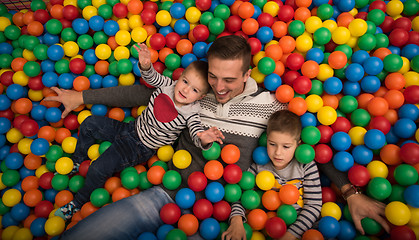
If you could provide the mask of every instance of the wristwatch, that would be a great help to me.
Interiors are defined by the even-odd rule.
[[[351,196],[355,194],[361,194],[361,192],[359,188],[353,185],[351,185],[351,187],[347,189],[347,190],[342,193],[342,196],[345,201]]]

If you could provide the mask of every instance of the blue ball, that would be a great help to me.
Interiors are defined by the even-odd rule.
[[[47,51],[47,55],[50,60],[56,61],[61,60],[64,56],[64,49],[59,45],[55,45],[57,44],[50,46]]]
[[[355,6],[355,0],[340,0],[337,5],[339,10],[342,12],[348,12],[352,10]]]
[[[337,151],[345,151],[349,149],[352,143],[351,140],[350,135],[345,132],[340,131],[333,134],[331,138],[331,144],[333,148]]]
[[[341,13],[342,12],[338,9],[337,5],[333,5],[332,7],[333,7],[334,12],[332,16],[332,18],[337,19],[338,17]]]
[[[118,80],[115,76],[111,75],[108,75],[103,78],[102,83],[103,88],[111,87],[115,87],[118,86]]]
[[[263,146],[257,146],[253,151],[252,156],[253,160],[256,164],[263,165],[267,164],[270,160],[270,159],[267,152],[267,148]]]
[[[13,46],[10,44],[6,42],[2,42],[1,44],[0,42],[0,54],[7,54],[11,55],[13,52]]]
[[[162,27],[159,29],[159,33],[161,33],[165,38],[166,36],[166,35],[174,31],[171,26],[164,26],[166,27]]]
[[[340,226],[340,231],[337,237],[338,239],[343,240],[351,240],[355,238],[356,236],[356,230],[353,224],[350,222],[346,220],[342,220],[339,222]]]
[[[4,145],[4,146],[0,148],[0,160],[3,160],[10,152],[10,146],[6,145]]]
[[[138,236],[137,240],[157,240],[157,238],[153,233],[149,232],[144,232]]]
[[[111,36],[115,36],[115,35],[119,30],[119,26],[117,22],[113,20],[109,20],[107,21],[106,21],[103,28],[106,35]]]
[[[52,188],[45,190],[44,195],[45,200],[50,201],[52,203],[53,203],[55,202],[55,198],[58,193],[58,191]]]
[[[89,77],[90,87],[93,89],[98,89],[102,87],[102,83],[103,77],[97,74],[94,74]]]
[[[19,173],[21,177],[21,179],[25,179],[23,178],[30,176],[35,176],[35,170],[31,170],[27,168],[24,166],[23,166],[19,169]]]
[[[419,196],[419,185],[415,184],[416,185],[411,185],[406,188],[403,193],[404,201],[405,199],[406,203],[415,208],[419,208],[419,200],[418,202]]]
[[[323,4],[328,4],[329,1],[327,0],[313,0],[313,4],[316,6],[319,6]]]
[[[53,46],[55,44],[59,43],[60,39],[61,38],[57,35],[54,35],[47,32],[43,35],[42,41],[44,45],[45,44],[49,46]]]
[[[230,6],[236,1],[232,0],[220,0],[220,3],[224,4],[228,6]]]
[[[100,15],[95,15],[90,18],[88,24],[89,22],[89,27],[94,31],[101,31],[103,28],[105,22],[103,18],[104,17],[98,16]]]
[[[0,94],[0,111],[3,111],[8,109],[11,105],[11,101],[6,95],[2,94],[1,96]]]
[[[352,150],[352,155],[354,159],[355,162],[362,165],[365,165],[371,162],[373,158],[373,151],[364,145],[357,145],[359,146],[355,146]]]
[[[0,147],[2,147],[6,144],[7,140],[5,135],[3,134],[1,134],[0,137]]]
[[[49,143],[46,139],[42,138],[38,138],[33,141],[30,146],[30,149],[32,153],[38,156],[41,156],[47,153],[49,149]]]
[[[388,47],[388,48],[392,53],[393,54],[401,55],[401,49],[398,47],[391,45],[389,46]]]
[[[0,117],[0,134],[4,134],[8,132],[9,131],[11,127],[11,123],[10,120],[4,117]]]
[[[386,137],[385,137],[384,133],[377,129],[370,129],[365,133],[364,138],[365,145],[369,148],[373,150],[376,150],[381,148],[385,145],[386,141]]]
[[[326,217],[322,217],[319,222],[319,230],[325,238],[333,238],[337,237],[340,231],[340,225],[338,221],[334,218],[330,216],[324,216]]]
[[[354,160],[351,154],[345,151],[341,151],[339,152],[338,152],[334,155],[332,160],[335,167],[337,169],[342,172],[345,172],[349,170],[354,164]]]
[[[395,132],[393,125],[390,129],[390,130],[386,135],[386,142],[389,144],[395,144],[399,141],[399,137],[395,134]]]
[[[175,22],[174,27],[175,32],[179,34],[180,35],[186,35],[190,30],[190,25],[188,21],[184,19],[180,19]]]
[[[412,120],[415,121],[419,119],[419,108],[417,107],[413,104],[405,104],[399,108],[398,113],[399,118],[407,118]]]
[[[63,73],[58,77],[58,81],[57,82],[60,88],[67,89],[71,89],[73,87],[73,83],[74,79],[75,79],[73,75],[69,73]]]
[[[365,72],[364,69],[361,64],[357,63],[351,63],[353,64],[349,64],[347,68],[345,70],[345,75],[348,80],[354,82],[356,82],[360,80],[364,77]]]
[[[182,55],[181,61],[181,65],[183,68],[187,68],[191,63],[197,60],[198,60],[196,56],[192,53],[188,53],[183,56]]]
[[[11,211],[11,215],[14,220],[18,221],[22,221],[28,217],[30,213],[30,208],[23,203],[19,203],[12,207]]]
[[[185,6],[181,3],[175,3],[170,7],[169,11],[172,17],[176,19],[180,19],[185,16],[186,10]]]
[[[370,58],[370,56],[368,52],[364,50],[360,50],[356,51],[352,54],[351,59],[352,63],[357,63],[362,65],[366,60]]]
[[[58,75],[56,73],[51,71],[52,72],[47,72],[43,74],[42,78],[42,82],[45,87],[52,87],[57,86],[58,80]]]
[[[78,19],[74,19],[72,23],[72,27],[75,32],[80,35],[85,34],[88,32],[89,28],[89,24],[86,19],[82,18],[76,18]]]
[[[365,76],[361,81],[361,88],[364,92],[371,93],[375,93],[381,86],[381,82],[379,78],[375,76]]]
[[[193,45],[193,54],[198,58],[204,58],[206,56],[207,44],[208,43],[202,42],[198,42]]]
[[[213,203],[214,203],[218,202],[222,200],[225,194],[224,188],[222,184],[218,182],[212,182],[208,184],[205,189],[205,195],[208,200]]]
[[[341,92],[343,87],[342,81],[339,78],[335,77],[331,77],[327,79],[326,80],[323,84],[323,88],[325,92],[331,95],[335,95]]]
[[[308,51],[307,50],[306,56],[306,60],[312,60],[318,63],[319,64],[321,64],[324,58],[324,53],[321,49],[317,48],[313,48]]]
[[[302,123],[302,128],[309,126],[317,126],[318,124],[317,118],[316,117],[313,113],[307,112],[300,117],[301,125]]]
[[[17,226],[19,225],[19,221],[17,221],[12,217],[11,212],[8,212],[4,214],[1,220],[1,222],[3,229],[8,227],[11,226]]]
[[[47,219],[43,218],[37,218],[31,223],[30,228],[30,230],[32,234],[36,237],[40,237],[45,235],[46,233],[44,227]]]
[[[48,122],[53,123],[55,123],[61,120],[61,114],[62,114],[61,110],[56,107],[50,107],[52,108],[48,108],[45,113],[45,118]]]
[[[207,10],[213,13],[214,13],[215,8],[220,4],[220,0],[213,0],[211,4],[211,6],[209,10]]]
[[[200,235],[205,239],[209,240],[216,239],[219,234],[221,229],[219,224],[218,221],[213,218],[207,218],[201,222],[199,229]]]
[[[106,115],[107,111],[108,110],[106,105],[100,104],[94,104],[91,109],[91,112],[93,115],[104,116]]]
[[[377,57],[370,57],[364,61],[362,65],[366,73],[370,75],[376,75],[380,73],[383,70],[384,66],[384,65],[381,59]]]
[[[16,170],[23,166],[24,159],[22,155],[20,153],[16,152],[12,153],[11,153],[6,157],[5,162],[6,167],[10,169]]]
[[[87,65],[88,64],[93,65],[99,60],[96,55],[94,49],[87,49],[83,54],[83,58]]]
[[[415,134],[416,129],[416,125],[414,121],[408,118],[399,118],[394,125],[395,134],[399,137],[402,138],[409,138],[414,136]]]
[[[18,84],[12,84],[8,86],[6,90],[6,95],[12,100],[16,100],[23,97],[24,93],[24,87]]]
[[[51,60],[47,59],[48,60],[43,60],[41,63],[41,68],[42,72],[46,73],[47,72],[54,72],[55,70],[55,62]]]
[[[344,95],[349,95],[354,97],[358,96],[361,92],[361,87],[359,83],[357,82],[345,81],[343,85],[343,91]]]
[[[275,73],[271,73],[265,77],[264,82],[263,82],[266,89],[270,91],[276,91],[277,88],[282,84],[282,80],[280,76],[279,75]]]
[[[419,46],[415,44],[408,44],[404,46],[401,52],[402,56],[403,56],[410,60],[417,55],[419,55]]]
[[[262,44],[265,44],[269,42],[273,39],[273,33],[272,29],[266,26],[262,26],[264,27],[259,28],[256,34],[257,39],[259,39]]]
[[[165,240],[167,234],[173,229],[174,229],[174,226],[166,224],[164,224],[160,226],[157,231],[156,236],[157,234],[157,239],[160,240]]]
[[[257,19],[262,12],[262,11],[259,6],[255,5],[254,6],[254,10],[255,10],[253,15],[252,18],[256,19],[257,21]]]
[[[39,105],[34,107],[33,107],[30,113],[32,118],[35,120],[41,120],[45,119],[45,115],[46,113],[47,107],[43,105]]]
[[[194,191],[193,191],[189,188],[181,188],[176,194],[175,199],[176,203],[180,208],[185,209],[191,208],[194,205],[196,198]]]

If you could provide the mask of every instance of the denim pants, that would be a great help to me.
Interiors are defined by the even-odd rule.
[[[135,121],[127,123],[118,121],[104,116],[90,116],[82,122],[76,147],[73,157],[73,162],[80,163],[88,158],[87,154],[88,148],[98,140],[108,141],[113,144],[95,160],[89,167],[84,186],[77,193],[74,200],[76,207],[80,208],[82,205],[90,200],[90,194],[97,188],[103,187],[107,179],[117,172],[122,170],[127,167],[136,165],[146,161],[152,157],[156,151],[146,147],[140,140],[135,125]]]

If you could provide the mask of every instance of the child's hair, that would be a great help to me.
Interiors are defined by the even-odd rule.
[[[206,93],[208,92],[210,87],[208,81],[208,62],[198,60],[189,64],[183,72],[182,74],[186,74],[189,70],[195,70],[199,76],[201,81],[203,81],[205,85],[205,89],[203,89],[203,92]]]
[[[242,67],[243,75],[249,70],[249,66],[251,61],[251,49],[246,39],[241,36],[235,35],[228,35],[216,39],[211,45],[207,53],[207,59],[216,58],[226,60],[231,60],[242,59],[243,63]]]
[[[268,137],[271,132],[276,131],[283,133],[287,133],[295,137],[297,141],[300,139],[302,128],[301,122],[299,116],[292,112],[288,110],[279,110],[271,115],[268,121],[267,129],[267,133]]]

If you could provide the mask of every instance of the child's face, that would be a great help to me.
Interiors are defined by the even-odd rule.
[[[270,159],[277,170],[280,170],[286,167],[293,158],[296,149],[299,143],[294,135],[287,133],[277,131],[273,131],[268,135],[267,142],[267,152]]]
[[[186,73],[184,72],[180,77],[177,82],[175,86],[174,95],[174,100],[176,105],[180,106],[189,104],[193,102],[201,99],[205,96],[207,89],[206,79],[202,79],[195,69],[189,69]]]

